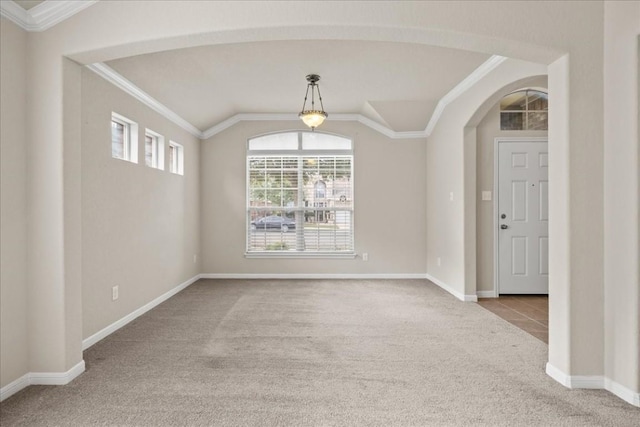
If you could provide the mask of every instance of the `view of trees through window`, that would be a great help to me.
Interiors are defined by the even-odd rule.
[[[325,134],[304,132],[289,132],[276,138],[272,135],[265,136],[270,142],[257,138],[250,141],[247,159],[248,185],[248,230],[247,252],[277,251],[318,252],[353,252],[353,205],[351,141],[345,138]],[[316,145],[325,139],[326,145]],[[304,144],[311,139],[313,144]]]
[[[527,89],[514,92],[503,97],[500,103],[500,122],[501,130],[548,130],[548,97],[546,93],[536,90]]]

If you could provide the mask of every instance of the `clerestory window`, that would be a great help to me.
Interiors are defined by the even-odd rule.
[[[137,145],[138,127],[137,123],[125,117],[114,112],[112,112],[111,123],[111,145],[112,157],[134,163],[138,163],[138,149]]]
[[[266,135],[250,139],[248,143],[247,158],[247,256],[329,256],[354,255],[353,218],[353,157],[352,140],[343,137],[316,132],[299,131]]]

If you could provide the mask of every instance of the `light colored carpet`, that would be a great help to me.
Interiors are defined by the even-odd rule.
[[[277,426],[363,426],[485,425],[490,426],[640,426],[640,410],[602,390],[567,390],[544,374],[548,346],[473,303],[461,303],[426,280],[326,281],[282,281],[202,280],[87,350],[84,355],[88,370],[68,386],[32,386],[1,403],[1,426],[73,425],[164,426]]]

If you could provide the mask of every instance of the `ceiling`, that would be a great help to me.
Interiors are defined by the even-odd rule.
[[[312,73],[321,75],[320,88],[329,120],[337,114],[357,114],[394,133],[424,132],[432,117],[438,118],[437,105],[444,97],[490,58],[487,54],[416,44],[367,41],[323,40],[272,41],[205,46],[167,51],[112,60],[100,65],[109,66],[107,79],[115,83],[123,77],[130,82],[125,90],[133,90],[138,94],[143,92],[161,104],[161,110],[194,134],[202,134],[239,114],[254,113],[296,113],[301,110],[307,83],[305,76]],[[45,1],[15,0],[16,4],[27,12],[27,26],[37,19],[34,8]],[[60,20],[70,17],[66,2],[46,2],[49,11],[58,12]],[[73,14],[95,2],[76,2]],[[36,29],[42,30],[48,27],[37,21]]]
[[[40,1],[34,0],[14,0],[14,2],[26,10],[29,10],[34,7],[44,2],[44,0],[38,0]]]
[[[339,113],[360,114],[396,132],[413,131],[424,131],[439,100],[488,59],[491,55],[445,48],[414,44],[361,41],[273,41],[206,46],[160,52],[108,61],[106,65],[203,132],[238,113],[296,113],[301,110],[307,84],[305,76],[312,73],[321,75],[320,87],[325,110],[330,115]]]

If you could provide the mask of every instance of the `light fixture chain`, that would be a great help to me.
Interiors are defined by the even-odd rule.
[[[306,104],[308,95],[309,87],[309,85],[307,85],[307,87],[304,99],[303,106],[301,111],[305,111]]]
[[[321,111],[325,112],[324,111],[324,109],[321,95],[319,87],[319,84],[317,87],[318,95],[321,107]]]

